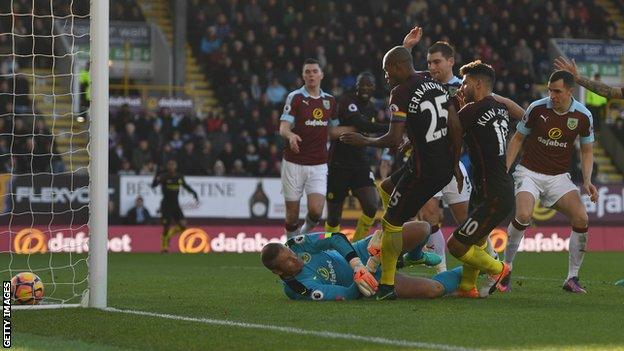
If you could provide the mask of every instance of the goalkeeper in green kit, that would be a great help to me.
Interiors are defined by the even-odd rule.
[[[344,234],[324,232],[297,236],[289,239],[285,245],[278,243],[269,243],[263,249],[261,255],[263,264],[282,279],[285,294],[292,299],[325,301],[357,299],[362,296],[371,297],[376,291],[381,270],[378,269],[381,244],[381,233],[378,231],[373,235],[351,244]],[[456,290],[460,282],[462,269],[459,267],[439,274],[430,279],[396,274],[396,287],[397,298],[433,298],[450,294]],[[427,241],[429,230],[429,223],[414,221],[405,224],[403,228],[403,248],[407,251],[424,246]]]

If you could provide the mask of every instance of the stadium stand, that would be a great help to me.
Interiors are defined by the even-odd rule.
[[[50,35],[51,21],[50,6],[37,6],[33,13],[33,1],[27,0],[9,2],[0,2],[0,13],[14,13],[19,15],[13,16],[0,16],[0,55],[0,76],[0,136],[0,173],[6,172],[16,174],[49,172],[56,173],[64,172],[68,168],[75,168],[88,161],[86,152],[81,155],[75,153],[70,162],[65,162],[63,155],[71,149],[86,147],[87,137],[79,133],[87,128],[87,124],[74,124],[71,118],[64,118],[71,110],[71,98],[62,94],[69,90],[69,79],[57,78],[42,78],[52,76],[53,39]],[[113,0],[110,7],[111,19],[122,21],[141,21],[145,20],[135,0]],[[55,16],[63,17],[71,14],[84,17],[89,11],[89,0],[55,0]],[[52,92],[59,95],[54,100],[37,98],[33,102],[29,94],[34,93],[41,97]],[[67,131],[80,134],[72,138],[63,138]],[[8,55],[14,46],[16,55]],[[10,153],[16,154],[11,161]],[[14,114],[16,118],[6,118]],[[34,60],[32,54],[38,55]],[[14,32],[20,35],[9,35]]]
[[[379,62],[387,49],[397,44],[414,22],[424,27],[426,36],[413,52],[419,69],[425,69],[426,48],[435,40],[447,40],[457,48],[456,67],[479,57],[497,69],[496,92],[511,97],[523,106],[540,97],[539,84],[543,84],[552,66],[547,51],[549,37],[599,38],[607,32],[609,39],[619,39],[617,20],[618,8],[602,7],[591,1],[578,1],[572,4],[564,1],[485,1],[480,6],[469,0],[436,2],[421,0],[386,2],[369,1],[363,4],[355,1],[307,3],[272,0],[243,2],[214,0],[188,0],[188,29],[187,78],[197,91],[206,91],[203,113],[179,114],[166,109],[132,112],[126,106],[112,113],[109,139],[110,173],[150,174],[164,161],[175,158],[186,175],[203,175],[278,176],[280,168],[282,141],[278,134],[279,119],[285,94],[302,85],[299,70],[305,57],[316,57],[325,67],[324,90],[336,95],[352,89],[357,73],[371,70],[377,78],[376,103],[381,110],[385,105],[388,94]],[[59,172],[70,166],[60,156],[68,147],[64,138],[31,137],[34,124],[47,135],[56,133],[41,119],[22,117],[20,122],[0,121],[0,167],[0,171],[11,170],[11,160],[1,150],[13,148],[14,153],[32,146],[35,154],[41,153],[39,161],[15,160],[15,173],[27,172],[31,166],[46,172]],[[0,116],[12,113],[47,113],[50,108],[43,102],[34,103],[24,96],[9,99],[9,93],[27,92],[33,81],[18,75],[14,82],[5,77],[11,72],[32,66],[28,57],[0,59]],[[171,42],[171,21],[160,1],[113,0],[110,7],[112,20],[156,22],[162,29]],[[0,29],[6,33],[14,26],[25,35],[50,25],[47,18],[37,18],[31,26],[31,17],[20,15],[14,23],[7,16],[0,18]],[[65,13],[86,13],[89,2],[63,0]],[[14,45],[28,53],[33,49],[32,37],[17,37]],[[51,52],[50,41],[38,37],[34,42],[35,52]],[[31,0],[20,0],[13,11],[30,14]],[[0,35],[0,52],[8,52],[12,44],[9,37]],[[50,66],[45,57],[35,60],[35,71]],[[23,129],[25,137],[10,138],[14,127],[16,133]],[[377,119],[383,122],[388,116],[381,111]],[[539,14],[545,12],[552,14],[545,20]],[[52,89],[50,82],[38,88]],[[56,124],[55,128],[73,128]],[[521,7],[532,11],[517,11]],[[489,13],[500,14],[492,18]]]
[[[274,0],[263,2],[252,1],[245,3],[211,0],[206,2],[189,0],[188,40],[213,86],[219,87],[217,97],[222,108],[211,111],[202,125],[211,143],[211,159],[223,161],[226,175],[230,173],[230,158],[239,159],[248,167],[245,156],[247,143],[234,143],[233,151],[224,155],[222,151],[227,141],[241,135],[248,135],[258,152],[260,159],[266,161],[274,174],[279,171],[279,157],[270,159],[264,150],[274,147],[281,150],[281,140],[276,133],[284,91],[290,91],[302,85],[298,70],[304,58],[314,56],[325,65],[324,90],[336,95],[352,88],[357,73],[370,69],[381,83],[383,77],[379,63],[386,49],[400,43],[404,34],[415,22],[424,27],[426,35],[414,53],[420,69],[425,69],[426,47],[436,40],[448,40],[457,47],[456,68],[476,58],[484,59],[497,69],[498,79],[496,91],[524,105],[539,97],[538,84],[546,80],[552,65],[546,51],[549,36],[597,38],[609,28],[615,29],[614,24],[608,21],[603,8],[590,1],[579,1],[570,6],[568,2],[502,1],[489,0],[478,6],[472,1],[449,1],[435,2],[420,0],[394,2],[392,8],[388,3],[372,1],[362,4],[354,1],[336,2],[321,2],[317,5],[300,2],[290,3]],[[388,88],[379,83],[375,95],[379,108],[384,106]],[[552,14],[545,22],[539,14],[546,12]],[[191,132],[182,130],[182,139],[188,139]],[[498,13],[497,18],[489,17],[488,13]],[[387,117],[381,112],[379,117],[382,121]],[[520,7],[532,11],[517,11]],[[528,12],[535,15],[525,17]]]

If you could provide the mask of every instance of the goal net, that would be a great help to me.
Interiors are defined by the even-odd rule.
[[[108,104],[93,92],[95,85],[94,62],[89,66],[95,46],[94,37],[108,37],[108,29],[98,35],[92,35],[90,31],[94,25],[90,15],[93,11],[89,0],[0,0],[0,273],[4,282],[21,272],[33,272],[44,282],[44,297],[38,306],[70,307],[88,304],[90,287],[103,280],[105,302],[105,264],[94,282],[92,269],[99,264],[93,261],[93,234],[103,235],[106,246],[106,229],[102,230],[102,221],[106,223],[106,213],[102,214],[101,206],[94,208],[95,195],[107,188],[107,168],[104,175],[94,173],[94,166],[102,166],[108,159],[94,161],[101,153],[101,138],[107,138],[107,131],[97,130],[109,120],[96,121],[100,116],[94,108]],[[107,10],[103,20],[108,27],[108,1],[96,0]],[[102,256],[101,239],[94,249]],[[100,227],[94,230],[94,223]]]

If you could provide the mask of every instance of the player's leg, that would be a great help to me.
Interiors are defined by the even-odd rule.
[[[440,192],[428,200],[418,213],[418,217],[422,220],[428,223],[431,227],[431,233],[427,246],[432,248],[434,253],[439,256],[442,260],[436,268],[440,271],[446,271],[446,242],[440,228],[440,198],[443,194]],[[417,252],[411,252],[405,258],[409,261],[420,254]],[[442,247],[438,246],[442,243]]]
[[[419,218],[430,225],[430,232],[425,245],[433,247],[433,255],[422,250],[424,246],[419,245],[412,249],[407,251],[403,256],[404,264],[407,266],[411,266],[420,264],[424,264],[428,266],[436,266],[441,271],[446,270],[446,265],[443,257],[445,250],[445,242],[439,227],[440,217],[439,200],[434,196],[425,203],[419,212]],[[440,242],[439,237],[442,237],[442,249],[435,247],[434,242]],[[437,236],[432,240],[433,235]]]
[[[569,218],[572,226],[569,248],[569,263],[568,274],[563,287],[566,291],[577,293],[586,293],[586,291],[580,284],[578,280],[579,270],[582,264],[584,256],[586,251],[588,226],[588,217],[586,209],[581,200],[578,190],[573,190],[568,192],[556,202],[553,207]]]
[[[382,263],[385,262],[386,271],[382,271],[382,275],[380,281],[381,285],[377,295],[378,297],[384,294],[390,299],[395,297],[393,285],[393,281],[396,270],[396,263],[402,249],[401,227],[396,225],[391,224],[382,218],[381,222],[382,226],[382,253],[380,259]],[[395,187],[400,183],[405,174],[411,174],[408,170],[407,164],[382,181],[377,188],[381,198],[384,211],[384,217],[386,216],[391,202],[390,195],[395,191]],[[402,195],[398,192],[396,200]],[[382,299],[387,298],[382,296]]]
[[[474,270],[478,270],[486,272],[492,276],[496,277],[495,282],[497,283],[509,273],[509,265],[503,263],[495,259],[484,250],[487,236],[495,226],[506,217],[511,210],[513,205],[513,199],[506,195],[502,195],[490,199],[481,203],[475,207],[466,220],[453,234],[448,243],[449,252],[464,263],[465,275],[474,275]],[[471,291],[470,297],[478,297],[478,292],[473,284],[469,291]],[[472,279],[476,282],[476,276]]]
[[[307,195],[307,207],[308,211],[306,216],[305,221],[301,228],[301,233],[306,234],[310,232],[315,227],[319,224],[322,214],[325,202],[325,194],[313,193]]]
[[[325,232],[341,232],[341,222],[342,212],[344,204],[344,199],[340,201],[335,201],[328,198],[327,201],[327,219],[325,223]]]
[[[358,240],[365,237],[369,234],[370,229],[374,222],[379,200],[379,196],[374,184],[374,176],[371,170],[363,170],[354,174],[350,185],[353,190],[353,194],[358,200],[362,209],[362,213],[358,219],[353,240]]]
[[[450,211],[458,225],[464,222],[468,215],[469,203],[468,201],[461,201],[463,202],[454,203],[450,204],[449,207]],[[485,251],[494,258],[498,259],[498,254],[494,250],[489,238],[485,242]]]
[[[180,234],[186,227],[186,220],[181,209],[179,205],[169,209],[168,214],[169,221],[170,227],[166,232],[163,238],[163,251],[167,252],[169,247],[171,238],[177,234]]]
[[[512,220],[508,227],[508,242],[505,251],[505,261],[513,268],[513,261],[517,252],[520,242],[524,235],[525,230],[530,224],[535,203],[542,195],[542,190],[545,186],[543,176],[531,171],[520,165],[519,164],[513,174],[514,182],[514,189],[516,209]],[[510,286],[503,284],[504,288],[502,291],[507,291]]]
[[[299,223],[300,201],[298,200],[296,201],[285,201],[285,223],[284,225],[287,238],[293,237],[299,234]]]
[[[340,226],[343,208],[344,200],[347,194],[348,189],[347,184],[346,172],[335,167],[330,167],[327,179],[327,192],[326,196],[327,208],[327,219],[325,223],[325,230],[328,232],[340,232]]]
[[[169,247],[169,238],[170,238],[169,234],[172,229],[171,225],[173,221],[172,211],[170,207],[163,203],[161,205],[161,221],[163,226],[163,230],[161,234],[161,253],[168,253]]]
[[[458,225],[464,222],[468,215],[469,209],[469,201],[472,190],[472,186],[467,172],[463,164],[460,161],[460,167],[464,177],[464,182],[461,194],[457,190],[457,182],[455,177],[443,191],[443,195],[442,199],[449,207],[450,211]],[[488,237],[485,250],[494,258],[498,258],[498,256],[494,250]]]
[[[300,200],[303,195],[303,191],[305,179],[303,170],[303,166],[283,160],[281,171],[282,191],[285,201],[285,223],[284,225],[287,238],[290,238],[299,234],[299,224]]]
[[[436,298],[444,295],[446,291],[444,285],[437,281],[432,279],[409,276],[397,273],[395,279],[395,288],[397,297],[402,299],[415,298]]]
[[[187,224],[187,220],[183,217],[177,221],[177,226],[176,230],[173,235],[180,234],[186,230]]]
[[[387,208],[389,203],[390,195],[394,186],[392,182],[390,177],[388,177],[378,184],[376,186],[378,192],[382,203],[382,209],[385,211]]]
[[[182,210],[178,204],[174,210],[172,214],[174,226],[173,225],[172,229],[169,234],[169,238],[177,234],[179,234],[186,229],[186,223],[187,223],[183,213]]]
[[[432,177],[425,179],[416,176],[410,171],[406,171],[398,182],[390,198],[389,206],[382,219],[382,229],[383,233],[381,254],[382,272],[377,298],[381,300],[394,297],[394,278],[396,271],[396,264],[403,247],[402,238],[402,225],[416,215],[425,202],[441,189],[450,179],[451,173],[447,177],[443,176],[437,177]]]
[[[392,174],[377,185],[377,189],[379,193],[382,202],[383,210],[387,211],[390,200],[390,195],[393,191],[396,186],[403,175],[408,170],[407,165],[405,165],[399,169]]]
[[[429,208],[429,211],[435,211],[431,219],[436,221],[435,227],[432,223],[432,233],[429,239],[428,246],[433,247],[433,251],[441,258],[441,262],[436,267],[437,272],[441,272],[446,270],[446,243],[441,228],[442,218],[439,203],[439,199],[448,204],[452,214],[458,224],[462,223],[466,219],[468,211],[468,203],[472,189],[469,177],[463,163],[460,162],[460,168],[464,177],[464,183],[461,192],[458,192],[458,186],[456,177],[452,177],[450,182],[442,190],[439,194],[438,200],[434,208]],[[431,216],[424,211],[420,210],[424,215]],[[430,204],[428,203],[425,208]]]
[[[402,252],[408,252],[412,251],[416,249],[421,250],[426,244],[429,236],[430,230],[430,226],[428,222],[422,221],[411,221],[404,223],[402,231],[402,244],[403,248]]]
[[[464,177],[464,182],[461,194],[457,188],[457,181],[454,176],[448,186],[443,189],[442,194],[442,199],[449,207],[450,211],[453,216],[455,221],[458,225],[464,222],[468,216],[469,208],[469,202],[472,191],[472,185],[470,181],[470,178],[466,169],[462,162],[460,162],[460,168]]]
[[[508,242],[505,251],[505,256],[504,260],[513,267],[513,262],[523,236],[526,229],[530,224],[531,219],[535,203],[535,197],[531,192],[525,191],[517,193],[515,197],[516,208],[514,216],[507,229],[508,235]]]
[[[455,221],[458,225],[463,222],[467,218],[468,212],[468,204],[469,204],[468,200],[460,202],[454,203],[449,204],[449,208],[452,215]]]
[[[170,230],[170,227],[169,220],[163,217],[162,220],[163,226],[163,230],[161,234],[161,253],[168,253],[169,245],[169,238],[168,234]]]
[[[305,220],[305,222],[301,229],[301,233],[308,233],[319,223],[324,207],[327,188],[327,179],[328,171],[327,164],[320,164],[322,165],[308,166],[303,166],[307,177],[304,187],[307,197],[307,205],[308,211]]]
[[[462,273],[462,267],[458,267],[454,269],[440,273],[430,279],[426,278],[415,277],[404,275],[397,273],[395,280],[395,287],[398,298],[435,298],[450,294],[457,290]]]

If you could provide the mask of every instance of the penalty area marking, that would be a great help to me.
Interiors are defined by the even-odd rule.
[[[110,307],[103,310],[110,312],[136,315],[183,321],[214,325],[218,325],[248,329],[255,329],[275,331],[289,334],[306,335],[332,339],[340,339],[357,341],[361,341],[378,344],[404,347],[421,348],[435,350],[458,351],[478,350],[450,345],[411,341],[405,340],[396,340],[379,337],[366,336],[344,333],[311,330],[299,328],[264,324],[250,323],[216,319],[191,317],[134,310],[119,309]]]

